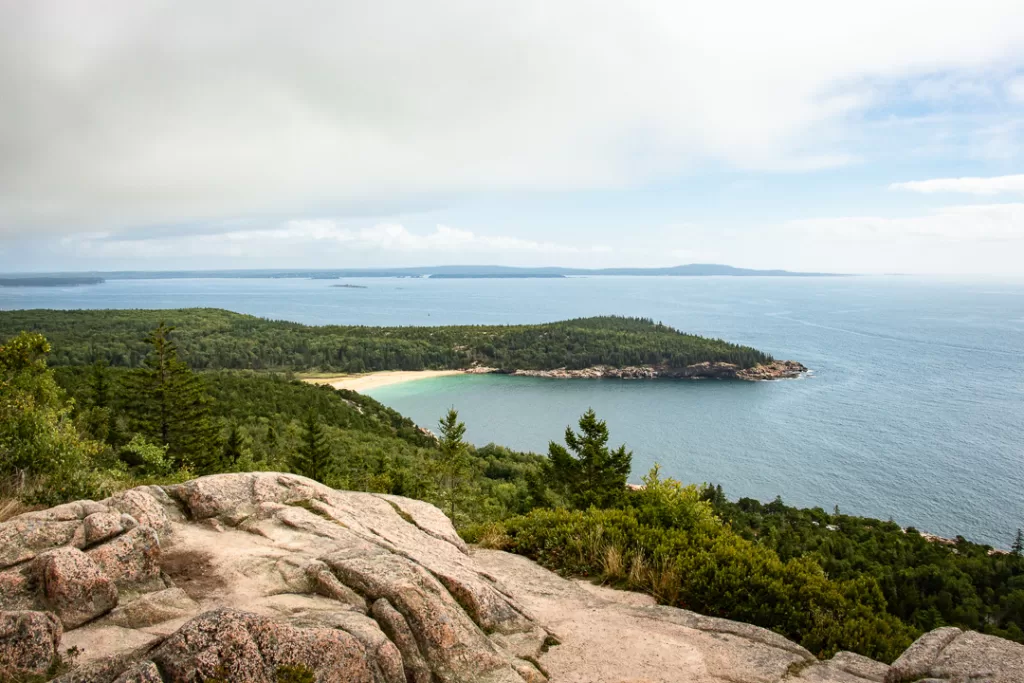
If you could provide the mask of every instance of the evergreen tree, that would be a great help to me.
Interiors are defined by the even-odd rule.
[[[177,355],[177,347],[169,337],[175,328],[161,324],[144,339],[151,349],[140,367],[128,376],[128,408],[135,430],[159,444],[167,446],[168,455],[175,467],[194,466],[201,472],[212,472],[218,469],[220,457],[216,429],[211,419],[210,401],[203,383]]]
[[[613,451],[608,448],[609,435],[606,423],[597,419],[593,409],[589,409],[579,420],[580,433],[575,433],[570,426],[566,428],[565,439],[567,448],[553,442],[549,443],[549,465],[552,479],[562,487],[566,499],[576,508],[586,508],[590,506],[611,507],[621,500],[631,468],[632,453],[622,445]]]
[[[222,460],[224,468],[233,468],[243,456],[246,450],[244,436],[236,423],[232,423],[230,431],[224,445],[222,452]]]
[[[1013,554],[1019,557],[1024,556],[1024,530],[1018,528],[1015,539],[1011,547]]]
[[[317,419],[317,415],[310,410],[304,421],[304,432],[302,441],[293,460],[293,469],[296,473],[325,484],[334,470],[330,447],[321,425]]]
[[[90,376],[90,386],[92,393],[92,402],[95,407],[100,408],[105,408],[109,406],[110,402],[110,392],[109,367],[104,361],[98,361],[92,365]]]
[[[469,459],[464,437],[466,429],[465,424],[458,419],[458,413],[453,407],[439,421],[440,437],[438,443],[438,464],[441,494],[449,510],[449,515],[454,523],[458,501],[464,493],[463,489],[469,473]]]

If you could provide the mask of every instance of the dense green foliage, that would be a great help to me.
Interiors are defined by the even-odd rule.
[[[891,662],[911,643],[918,632],[886,612],[886,600],[874,579],[862,576],[841,580],[830,578],[812,556],[782,560],[774,551],[746,540],[720,521],[695,486],[685,487],[673,480],[661,478],[656,467],[645,479],[644,489],[630,492],[622,509],[540,510],[493,525],[476,526],[467,533],[471,539],[527,555],[547,567],[573,575],[593,577],[626,588],[648,592],[663,603],[725,618],[748,622],[773,629],[823,657],[843,648]]]
[[[49,343],[41,335],[24,333],[4,342],[0,347],[0,479],[30,475],[46,477],[56,495],[75,497],[87,487],[86,467],[102,450],[99,444],[82,436],[71,420],[73,405],[58,386],[46,365],[46,357],[50,350]]]
[[[681,367],[704,361],[725,361],[748,367],[771,360],[769,356],[752,348],[687,334],[645,319],[614,317],[589,318],[540,325],[496,326],[404,327],[307,326],[288,322],[272,321],[217,309],[58,311],[34,310],[0,312],[0,339],[26,330],[44,334],[54,346],[52,365],[89,365],[99,360],[112,366],[139,367],[149,350],[143,339],[161,322],[177,327],[175,342],[193,369],[235,369],[356,372],[383,370],[465,368],[475,364],[508,369],[582,368],[600,364],[623,366],[648,364]]]
[[[1024,561],[1016,555],[993,552],[991,547],[975,544],[958,537],[953,545],[930,541],[912,530],[904,531],[895,523],[810,509],[791,508],[778,501],[766,504],[747,498],[732,503],[710,488],[704,496],[713,503],[716,513],[730,524],[737,533],[761,547],[773,550],[783,561],[812,556],[831,578],[842,581],[868,577],[880,587],[888,612],[922,631],[948,625],[985,632],[1024,642]]]
[[[444,460],[436,439],[396,412],[363,395],[326,386],[310,384],[267,373],[221,371],[201,374],[197,377],[208,396],[212,422],[218,426],[218,443],[211,452],[220,454],[219,471],[302,471],[302,455],[309,453],[310,435],[315,431],[316,459],[324,474],[316,475],[333,487],[391,493],[425,499],[449,509],[450,498],[443,487]],[[129,413],[134,397],[130,369],[110,368],[98,373],[94,367],[64,367],[50,370],[74,400],[75,420],[82,432],[96,439],[104,455],[93,462],[107,483],[121,488],[144,480],[191,477],[195,472],[172,465],[166,448],[132,431]],[[466,444],[462,460],[457,523],[494,519],[527,511],[549,497],[541,484],[544,460],[541,456],[516,453],[498,446],[474,447]],[[103,377],[104,408],[97,404],[97,377]],[[106,495],[104,491],[79,491],[79,495]]]

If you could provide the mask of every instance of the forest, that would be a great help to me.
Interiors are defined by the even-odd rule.
[[[176,343],[195,370],[233,369],[338,372],[350,373],[386,370],[456,369],[479,365],[511,370],[522,369],[586,368],[595,365],[658,365],[675,368],[706,361],[730,362],[744,368],[771,361],[771,357],[753,348],[684,333],[645,318],[598,317],[535,325],[418,327],[314,326],[264,319],[217,309],[181,309],[173,310],[125,310],[67,311],[27,310],[0,312],[0,339],[25,331],[42,333],[54,345],[50,365],[87,365],[99,361],[113,366],[137,368],[147,353],[144,336],[161,322],[177,328]]]
[[[98,499],[134,485],[180,481],[206,473],[265,470],[297,472],[337,488],[393,493],[438,504],[468,541],[524,554],[559,572],[649,593],[662,603],[764,626],[795,640],[822,657],[846,649],[889,662],[924,631],[944,624],[976,629],[1024,642],[1024,560],[1019,533],[1010,554],[958,538],[954,545],[934,543],[891,522],[786,506],[782,501],[730,500],[720,486],[685,484],[662,476],[657,466],[643,477],[643,488],[629,489],[633,453],[612,443],[609,425],[590,410],[553,439],[546,454],[519,453],[494,444],[478,447],[464,442],[465,426],[452,408],[428,432],[370,397],[294,380],[285,373],[217,368],[199,371],[187,349],[203,354],[210,336],[158,323],[128,340],[137,321],[113,323],[106,338],[100,325],[69,325],[61,312],[48,328],[64,330],[52,341],[33,331],[0,336],[0,521],[26,510],[83,498]],[[563,323],[566,333],[592,326],[627,336],[638,330],[664,329],[641,319],[598,319]],[[140,354],[130,366],[105,363],[102,352],[123,345]],[[222,311],[188,312],[223,321]],[[500,330],[504,328],[455,328],[459,330]],[[86,336],[72,340],[71,328]]]

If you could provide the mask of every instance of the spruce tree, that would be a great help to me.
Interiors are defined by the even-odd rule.
[[[151,349],[139,369],[132,371],[127,379],[128,407],[135,430],[158,444],[167,446],[167,453],[175,467],[192,466],[204,473],[217,471],[220,464],[220,449],[217,442],[217,430],[211,418],[210,399],[202,382],[177,355],[177,348],[170,336],[174,329],[162,322],[145,340]]]
[[[92,397],[92,403],[95,407],[102,408],[108,407],[110,402],[110,386],[108,365],[102,361],[97,361],[92,367],[90,374],[90,385]]]
[[[1013,554],[1018,557],[1024,556],[1024,530],[1018,528],[1015,539],[1011,547]]]
[[[233,468],[245,453],[245,440],[237,424],[232,423],[230,431],[224,445],[222,452],[222,460],[224,468]]]
[[[458,419],[458,412],[451,407],[439,422],[440,437],[438,443],[439,454],[438,459],[439,481],[442,497],[448,508],[450,517],[454,523],[459,498],[463,495],[469,468],[467,448],[464,439],[466,425]]]
[[[581,432],[575,433],[570,426],[566,428],[565,439],[567,448],[553,442],[549,443],[549,468],[553,481],[560,485],[568,502],[577,508],[613,506],[621,500],[631,468],[632,452],[627,451],[624,444],[613,451],[608,448],[609,435],[606,423],[597,419],[594,409],[589,409],[577,422]]]
[[[292,464],[293,469],[296,473],[325,484],[334,470],[330,447],[322,427],[317,419],[317,415],[310,410],[304,421],[304,432],[302,440]]]

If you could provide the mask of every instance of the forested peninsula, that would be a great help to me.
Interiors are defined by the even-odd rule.
[[[52,365],[83,365],[99,361],[117,367],[137,367],[148,352],[144,340],[148,330],[163,322],[176,328],[176,342],[197,370],[237,369],[351,373],[392,370],[467,369],[565,378],[582,377],[650,378],[654,377],[768,379],[793,376],[806,369],[796,363],[776,362],[770,355],[748,346],[687,334],[648,319],[610,316],[585,318],[538,325],[414,327],[316,326],[264,319],[217,309],[180,309],[172,310],[28,310],[0,312],[0,338],[24,331],[43,333],[53,344]]]

